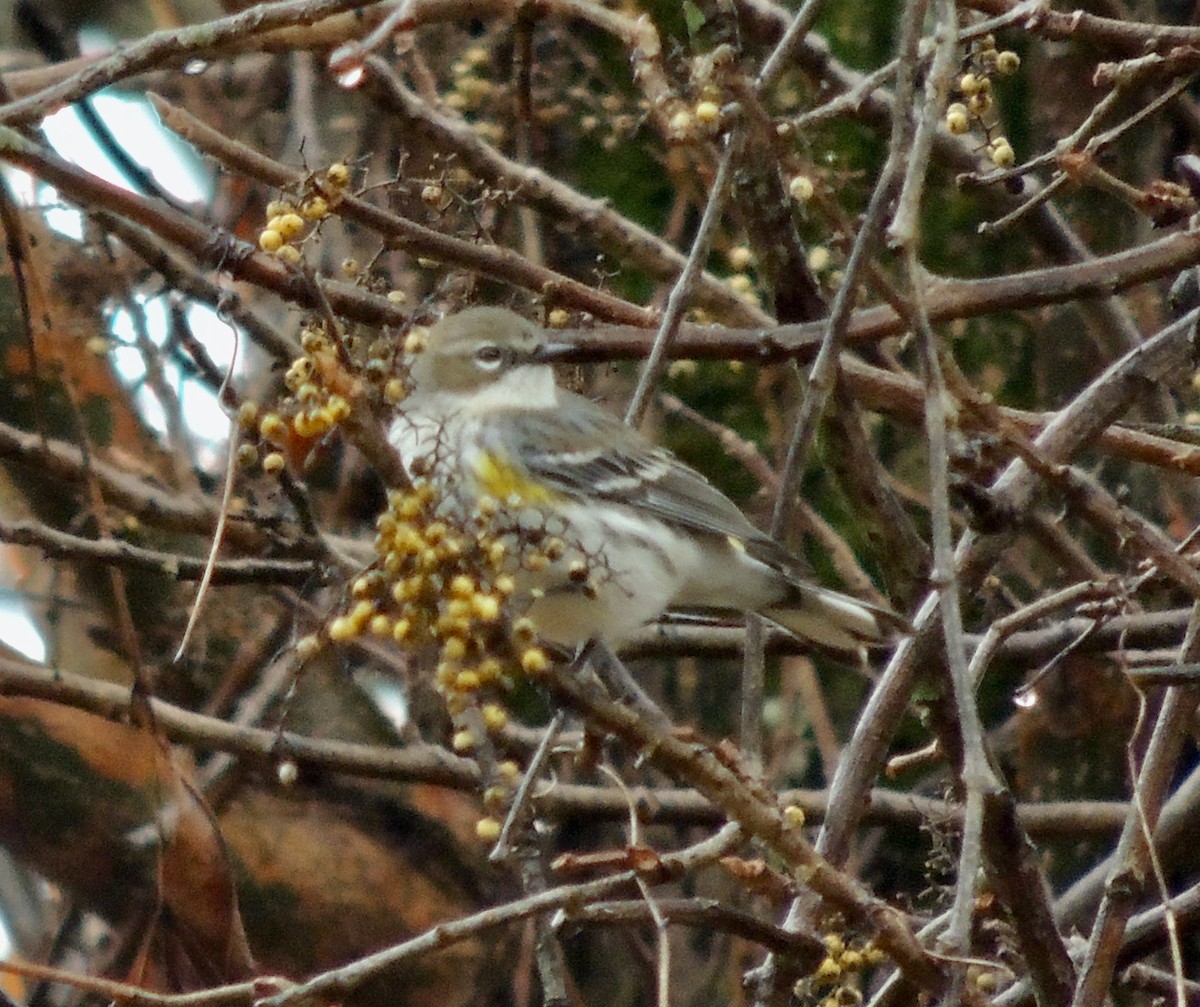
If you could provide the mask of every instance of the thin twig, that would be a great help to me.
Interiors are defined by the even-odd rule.
[[[740,149],[740,141],[736,133],[726,136],[724,151],[685,265],[671,290],[659,327],[640,373],[638,382],[625,413],[625,424],[635,427],[639,425],[649,405],[651,393],[660,379],[667,362],[667,352],[678,331],[691,296],[693,286],[703,271],[727,197],[731,171]]]

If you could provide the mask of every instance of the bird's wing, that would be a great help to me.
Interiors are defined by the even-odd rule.
[[[598,498],[627,506],[658,519],[704,533],[735,537],[771,565],[793,565],[789,554],[752,525],[735,504],[700,475],[669,452],[655,446],[608,412],[581,396],[562,391],[565,408],[515,412],[512,422],[503,425],[506,443],[501,446],[511,463],[521,466],[534,481],[574,498]]]

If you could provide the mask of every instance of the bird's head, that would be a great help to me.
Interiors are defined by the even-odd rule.
[[[513,312],[500,307],[473,307],[445,317],[429,329],[424,348],[416,354],[409,371],[414,390],[420,393],[435,391],[469,394],[495,384],[519,369],[544,369],[548,376],[549,345],[538,328]]]

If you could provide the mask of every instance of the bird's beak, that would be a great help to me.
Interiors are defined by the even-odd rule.
[[[550,364],[562,362],[578,352],[578,347],[571,343],[550,341],[542,343],[534,349],[530,356],[531,362],[541,364]]]

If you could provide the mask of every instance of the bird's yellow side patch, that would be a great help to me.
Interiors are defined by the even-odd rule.
[[[514,501],[524,504],[540,504],[553,502],[561,498],[558,493],[547,487],[534,481],[516,469],[500,454],[485,452],[476,457],[474,468],[476,477],[483,492],[501,501],[510,502]]]

